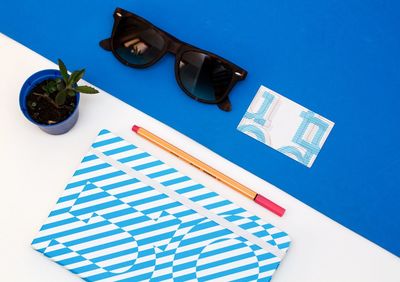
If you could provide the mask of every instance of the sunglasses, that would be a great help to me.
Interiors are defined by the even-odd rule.
[[[217,104],[219,108],[225,111],[231,111],[231,104],[228,97],[229,93],[237,81],[244,80],[248,72],[221,57],[183,42],[174,37],[142,18],[121,8],[117,8],[114,13],[114,24],[111,37],[100,42],[100,46],[104,49],[113,53],[115,57],[125,65],[136,68],[145,68],[154,64],[164,56],[167,52],[174,54],[176,58],[175,63],[175,76],[179,85],[186,94],[197,101],[210,104]]]

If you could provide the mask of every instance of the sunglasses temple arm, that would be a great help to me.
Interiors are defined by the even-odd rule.
[[[247,77],[247,73],[248,73],[246,70],[239,68],[239,70],[235,72],[235,74],[239,80],[243,80]]]
[[[222,110],[227,112],[231,111],[231,103],[229,97],[226,97],[226,98],[219,103],[218,102],[218,107]]]
[[[101,46],[104,50],[111,51],[112,51],[111,44],[111,38],[107,38],[107,39],[102,40],[99,42],[100,48]]]

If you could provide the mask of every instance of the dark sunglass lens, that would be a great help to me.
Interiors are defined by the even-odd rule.
[[[118,26],[118,28],[114,36],[113,44],[115,52],[124,60],[133,65],[145,65],[159,58],[162,54],[165,44],[163,37],[154,29],[146,24],[133,18],[122,18]]]
[[[213,102],[217,101],[226,94],[233,77],[233,72],[230,66],[219,60],[203,53],[192,51],[187,51],[182,56],[178,63],[179,71],[179,78],[184,88],[195,97],[208,102]]]

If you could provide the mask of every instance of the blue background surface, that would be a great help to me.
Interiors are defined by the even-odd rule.
[[[61,57],[70,69],[87,66],[86,79],[128,103],[180,131],[228,159],[268,181],[335,220],[399,256],[400,252],[400,226],[399,222],[400,174],[399,129],[400,87],[400,2],[378,0],[320,1],[316,0],[294,1],[233,1],[229,0],[213,1],[154,1],[150,0],[124,1],[46,1],[2,1],[0,5],[0,31],[54,61]],[[249,74],[246,80],[237,84],[231,95],[233,109],[231,113],[222,112],[215,106],[201,104],[187,97],[176,84],[173,71],[174,58],[168,55],[148,70],[136,70],[123,66],[111,54],[98,47],[98,41],[110,36],[113,21],[112,12],[118,6],[139,14],[182,40],[225,57],[248,70]],[[335,126],[312,168],[308,168],[237,131],[236,128],[261,83],[335,122]]]

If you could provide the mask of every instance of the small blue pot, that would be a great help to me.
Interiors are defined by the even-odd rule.
[[[45,80],[51,79],[62,78],[61,73],[57,70],[43,70],[33,74],[26,80],[21,89],[20,94],[19,101],[21,110],[27,119],[44,131],[50,134],[57,135],[62,134],[67,132],[74,126],[77,121],[79,114],[78,109],[80,97],[79,93],[76,94],[76,106],[73,112],[68,118],[61,122],[54,124],[49,125],[41,124],[37,122],[29,115],[27,107],[27,103],[26,98],[36,86]]]

